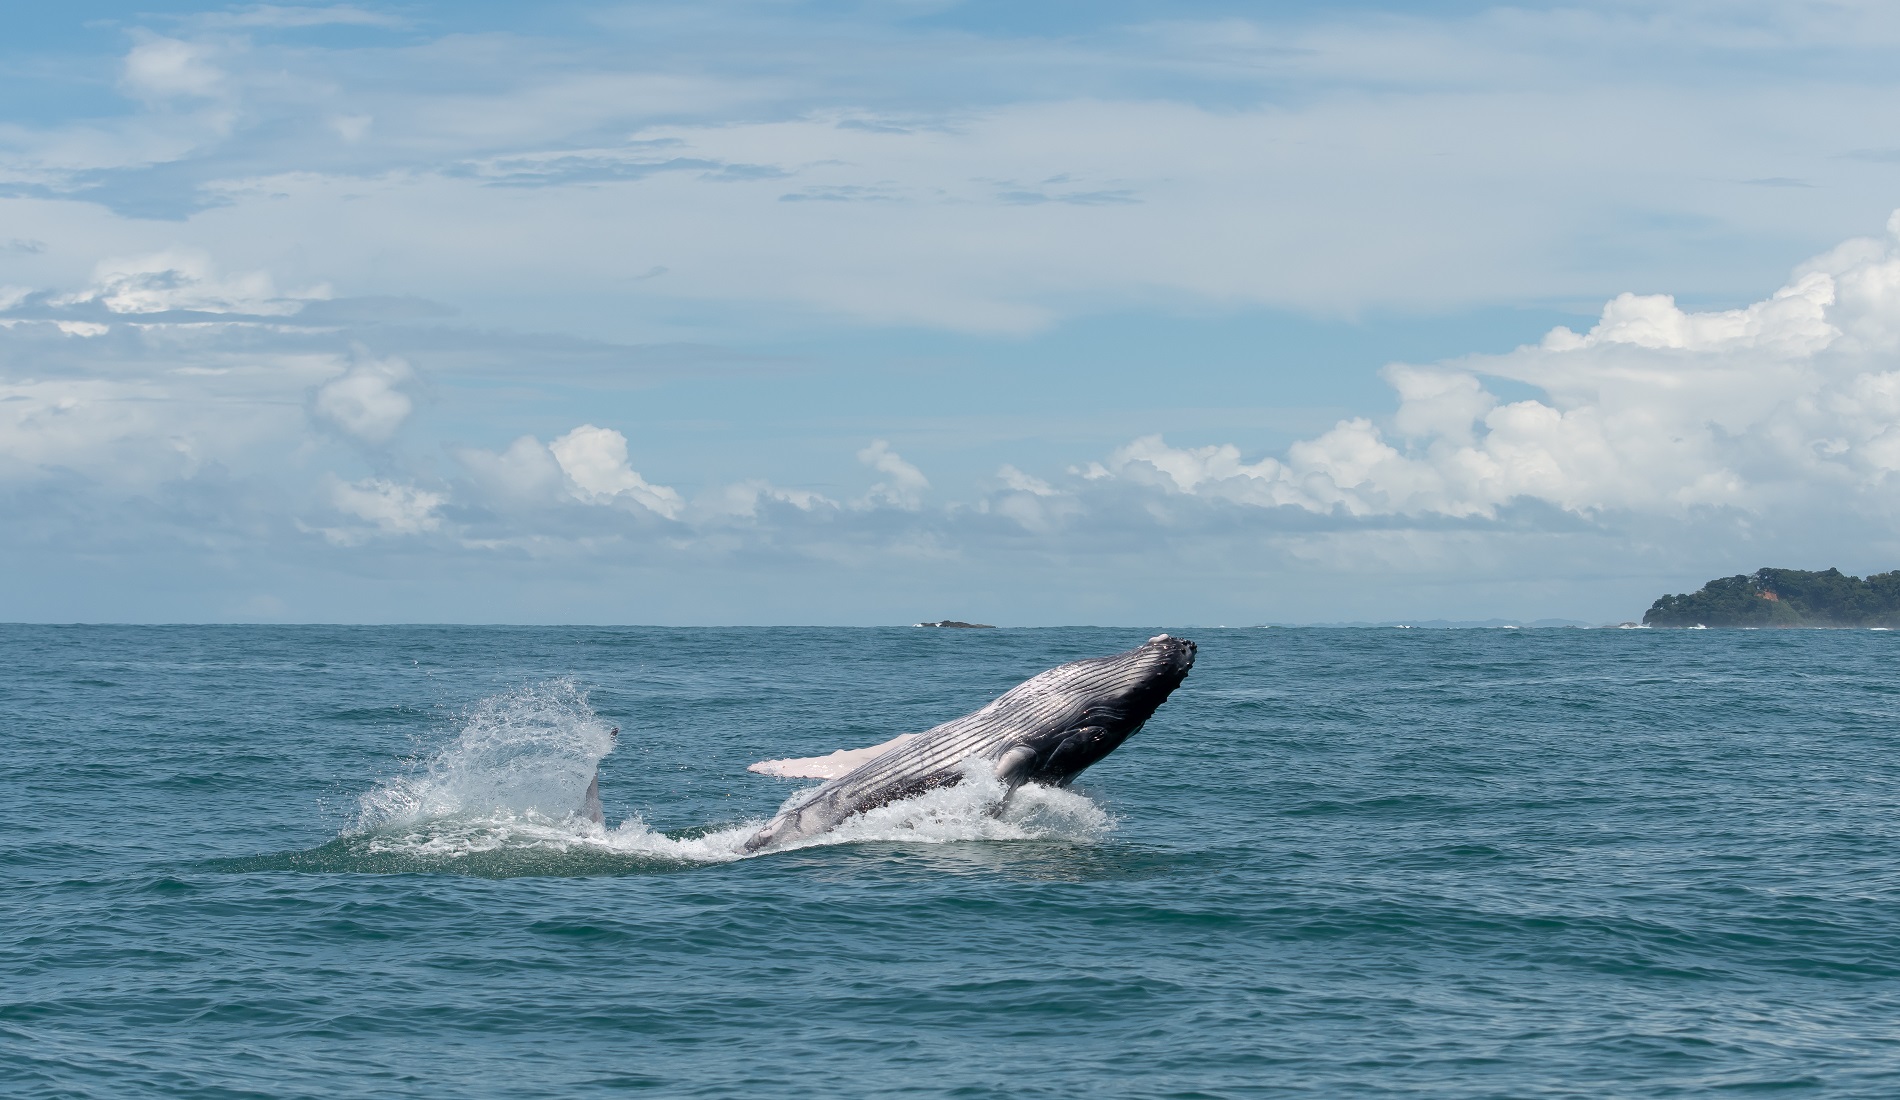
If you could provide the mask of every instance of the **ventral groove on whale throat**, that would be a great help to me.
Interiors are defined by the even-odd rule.
[[[745,852],[763,852],[822,835],[864,811],[962,782],[972,766],[986,766],[1001,788],[1002,805],[1025,782],[1062,787],[1135,734],[1188,675],[1198,650],[1194,642],[1162,634],[1127,652],[1068,663],[1037,675],[975,711],[918,734],[903,735],[878,745],[812,758],[765,761],[750,768],[766,774],[827,779],[826,783],[797,798],[743,843]]]

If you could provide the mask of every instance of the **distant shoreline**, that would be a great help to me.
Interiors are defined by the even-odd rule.
[[[1695,592],[1658,597],[1643,617],[1643,626],[1665,629],[1892,629],[1900,626],[1900,571],[1869,575],[1866,579],[1841,573],[1838,569],[1812,571],[1765,567],[1755,573],[1712,579]]]

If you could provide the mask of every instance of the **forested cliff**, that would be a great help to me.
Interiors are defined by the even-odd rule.
[[[1643,624],[1654,627],[1900,627],[1900,570],[1861,577],[1845,575],[1833,568],[1822,571],[1764,568],[1752,574],[1713,579],[1694,593],[1661,596],[1644,615]]]

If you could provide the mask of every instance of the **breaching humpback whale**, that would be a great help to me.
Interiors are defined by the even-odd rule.
[[[751,768],[765,773],[830,779],[787,807],[744,843],[743,850],[753,853],[827,832],[855,814],[935,788],[957,784],[966,761],[988,761],[1007,792],[1028,781],[1062,787],[1136,733],[1188,674],[1197,652],[1194,642],[1162,634],[1131,650],[1110,656],[1081,660],[1043,672],[973,712],[920,734],[906,735],[870,749],[802,760],[769,761]]]

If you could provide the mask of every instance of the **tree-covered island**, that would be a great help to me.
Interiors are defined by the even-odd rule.
[[[1800,628],[1900,627],[1900,571],[1874,574],[1864,578],[1845,575],[1833,568],[1822,571],[1764,568],[1752,574],[1713,579],[1696,592],[1659,597],[1642,618],[1645,626],[1669,628],[1719,627]]]

